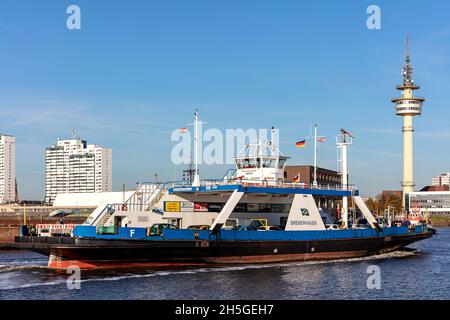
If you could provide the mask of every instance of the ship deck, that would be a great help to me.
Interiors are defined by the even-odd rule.
[[[251,182],[232,183],[216,182],[210,182],[199,186],[185,185],[178,185],[168,188],[168,194],[189,193],[223,193],[232,192],[236,190],[239,192],[244,192],[248,194],[267,194],[282,195],[303,194],[307,194],[319,196],[344,197],[359,196],[359,190],[351,186],[346,190],[339,186],[331,185],[325,185],[311,186],[302,184],[290,183],[266,184]]]
[[[387,227],[383,228],[379,231],[373,228],[361,229],[333,230],[292,231],[254,231],[222,230],[217,234],[212,234],[210,230],[165,229],[162,235],[147,235],[147,228],[118,228],[117,234],[98,234],[96,228],[91,226],[77,226],[74,230],[74,237],[84,238],[111,239],[120,239],[141,240],[156,241],[167,240],[171,241],[176,240],[205,240],[209,241],[213,240],[240,241],[292,241],[315,240],[332,240],[383,237],[394,236],[409,234],[417,234],[426,232],[426,227],[421,225],[411,229],[407,227]]]

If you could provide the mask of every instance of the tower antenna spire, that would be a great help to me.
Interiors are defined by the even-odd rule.
[[[413,67],[411,63],[410,54],[410,41],[409,34],[407,34],[406,39],[406,52],[405,65],[402,70],[403,80],[403,87],[409,87],[417,89],[419,87],[415,88],[413,76]]]
[[[410,44],[409,33],[407,33],[406,38],[406,63],[410,63]]]

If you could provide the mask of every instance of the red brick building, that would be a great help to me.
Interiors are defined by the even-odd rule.
[[[382,193],[382,199],[387,199],[392,195],[401,199],[402,199],[402,191],[400,190],[383,190]]]
[[[284,172],[284,178],[286,182],[291,182],[299,175],[299,182],[308,184],[312,184],[314,179],[314,166],[306,165],[295,165],[291,166],[286,166]],[[329,185],[337,185],[341,184],[341,176],[338,172],[331,170],[323,168],[317,167],[317,180],[318,184]]]

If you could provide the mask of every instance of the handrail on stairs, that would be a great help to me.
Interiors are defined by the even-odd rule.
[[[91,224],[91,225],[95,225],[96,227],[102,226],[102,223],[103,218],[109,213],[109,217],[110,216],[116,211],[113,206],[119,204],[111,204],[107,203],[103,208]],[[167,184],[168,183],[163,183],[161,182],[157,184],[157,185],[152,191],[150,194],[143,203],[143,205],[147,207],[147,208],[153,205],[159,194],[163,192],[164,188]],[[138,192],[142,189],[144,185],[148,185],[144,183],[141,183],[136,190],[122,205],[128,205],[136,194]],[[148,205],[146,203],[154,194],[154,197]],[[100,223],[101,225],[96,225],[96,223]],[[107,220],[103,222],[103,224],[104,224]],[[111,213],[110,209],[112,209]],[[104,211],[106,210],[107,212]]]
[[[95,225],[96,222],[103,217],[104,213],[105,210],[109,209],[110,205],[111,204],[106,204],[101,211],[95,218],[91,223],[91,225]]]
[[[168,183],[159,183],[158,185],[153,191],[147,198],[147,200],[151,198],[153,195],[153,197],[149,204],[147,206],[146,204],[146,209],[143,210],[145,210],[153,205],[158,201],[159,201],[161,197],[160,196],[163,192],[167,184]]]

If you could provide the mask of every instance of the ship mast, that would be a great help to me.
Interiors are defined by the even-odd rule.
[[[192,185],[194,186],[198,186],[200,185],[200,181],[198,167],[198,129],[199,125],[198,114],[198,109],[195,109],[194,116],[194,162],[195,168],[194,179]]]
[[[313,149],[314,155],[314,162],[313,167],[314,165],[313,180],[313,187],[317,187],[318,184],[317,179],[317,155],[318,151],[317,142],[319,138],[323,139],[326,137],[324,136],[318,136],[317,131],[317,124],[315,124],[314,127],[314,136],[312,137],[308,137],[305,139],[314,139],[314,151]]]
[[[348,167],[347,154],[348,146],[352,144],[354,137],[350,134],[344,129],[341,129],[341,133],[336,136],[336,142],[337,146],[340,151],[341,159],[337,161],[341,161],[342,184],[342,190],[348,190]],[[342,212],[343,228],[346,229],[348,228],[348,197],[344,195],[343,199]],[[349,137],[347,140],[347,136]]]
[[[315,124],[314,131],[314,175],[313,186],[317,186],[317,124]]]

